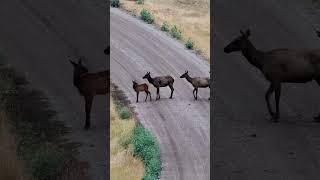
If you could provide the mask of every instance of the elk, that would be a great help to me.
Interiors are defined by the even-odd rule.
[[[149,71],[143,77],[143,79],[147,79],[149,83],[151,83],[157,90],[157,95],[156,100],[160,99],[160,95],[159,90],[160,87],[164,87],[169,86],[169,87],[171,90],[171,94],[170,99],[172,99],[174,89],[173,86],[174,81],[173,77],[172,77],[168,75],[164,76],[160,76],[152,78]]]
[[[150,98],[150,102],[151,100],[151,94],[148,89],[148,85],[146,83],[140,84],[139,85],[136,81],[132,81],[133,83],[133,89],[135,90],[137,98],[136,96],[136,101],[138,104],[139,92],[140,92],[144,91],[146,94],[146,96],[145,101],[146,101],[149,94]]]
[[[210,78],[206,77],[195,77],[193,78],[189,76],[188,71],[184,71],[186,72],[179,77],[182,78],[186,78],[186,80],[190,83],[191,83],[194,88],[193,93],[193,97],[194,95],[195,100],[197,100],[198,88],[205,88],[209,87],[210,89]]]
[[[271,114],[273,122],[277,122],[280,117],[279,107],[279,103],[281,91],[281,83],[305,83],[314,80],[320,85],[320,49],[299,50],[289,49],[276,49],[269,51],[263,51],[256,49],[249,39],[250,34],[250,30],[245,31],[247,32],[240,31],[241,35],[236,38],[229,44],[224,48],[224,53],[229,53],[239,51],[241,51],[243,56],[247,59],[249,63],[257,68],[262,72],[264,76],[270,83],[269,87],[265,94],[265,99],[270,116]],[[275,91],[276,112],[274,113],[271,107],[270,102],[270,95]],[[320,121],[320,115],[314,117],[316,121]]]
[[[320,37],[320,31],[316,31],[318,37]]]
[[[73,84],[78,90],[81,96],[83,96],[85,101],[85,110],[86,116],[85,125],[84,129],[89,129],[90,127],[90,114],[93,101],[95,95],[105,95],[110,92],[109,91],[109,70],[95,73],[88,73],[88,69],[83,65],[81,60],[80,59],[77,63],[71,60],[69,60],[71,64],[72,64],[74,68],[73,75]]]

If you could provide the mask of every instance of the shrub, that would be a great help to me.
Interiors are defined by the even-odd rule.
[[[194,47],[194,43],[190,37],[186,42],[185,45],[186,48],[189,49],[193,49]]]
[[[170,27],[167,21],[164,21],[161,27],[161,30],[167,32],[171,31],[170,30]]]
[[[137,0],[136,3],[139,4],[144,4],[144,0]]]
[[[123,106],[119,106],[118,108],[118,112],[121,119],[129,119],[131,115],[130,111],[127,107]]]
[[[180,40],[182,36],[182,33],[180,29],[175,25],[171,28],[171,31],[170,32],[172,37]]]
[[[140,13],[141,17],[142,20],[149,24],[152,24],[154,22],[154,18],[152,14],[146,9],[142,9]]]
[[[111,0],[111,6],[114,7],[118,7],[116,8],[120,7],[120,0]]]
[[[144,164],[145,168],[145,174],[143,178],[143,180],[145,180],[158,179],[161,169],[160,152],[159,147],[154,136],[148,131],[144,128],[140,126],[137,126],[134,130],[132,141],[133,147],[134,145],[134,156],[137,156],[141,158]]]
[[[61,154],[57,152],[51,152],[47,150],[41,150],[37,152],[36,152],[33,159],[32,160],[32,173],[35,178],[39,180],[45,180],[50,179],[56,176],[58,172],[58,170],[62,167],[60,167],[62,164],[63,158]]]

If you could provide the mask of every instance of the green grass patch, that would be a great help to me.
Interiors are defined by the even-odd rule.
[[[149,180],[154,179],[152,180],[158,179],[161,169],[160,150],[155,137],[147,130],[141,126],[137,126],[134,130],[132,141],[132,143],[134,147],[134,155],[137,156],[142,159],[143,162],[145,166],[145,174],[143,178],[143,180]]]
[[[65,139],[65,136],[68,132],[68,128],[64,125],[62,121],[57,120],[55,111],[51,110],[48,99],[39,91],[27,87],[28,83],[26,80],[10,67],[4,65],[0,65],[0,107],[7,115],[8,120],[13,126],[18,137],[17,145],[18,147],[17,151],[21,159],[25,160],[28,168],[27,170],[29,174],[32,174],[33,178],[37,180],[54,179],[59,175],[59,173],[65,165],[65,162],[76,155],[76,144],[72,144]],[[68,172],[72,173],[71,168]]]
[[[142,9],[140,13],[141,19],[146,22],[146,23],[151,24],[154,22],[154,17],[151,13],[151,12],[146,9]]]

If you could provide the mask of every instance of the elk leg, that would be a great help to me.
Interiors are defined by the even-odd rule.
[[[320,122],[320,114],[316,116],[314,118],[315,123],[316,122]],[[316,78],[318,79],[315,79],[318,85],[320,86],[320,78]]]
[[[136,92],[136,102],[138,103],[139,92]]]
[[[157,87],[157,95],[156,100],[160,99],[159,87],[158,89]]]
[[[172,99],[174,89],[172,84],[169,85],[169,86],[171,90],[171,94],[170,99]]]
[[[146,95],[145,102],[146,102],[148,95],[148,91],[147,90],[145,91]]]
[[[274,122],[278,122],[279,116],[280,118],[279,103],[281,92],[281,85],[279,82],[275,87],[275,93],[276,109],[276,113],[273,118]]]
[[[265,98],[267,105],[268,110],[270,115],[272,116],[276,115],[275,114],[272,110],[270,102],[270,95],[274,92],[274,88],[272,84],[271,84],[268,89],[265,95]]]
[[[196,95],[195,99],[197,100],[198,88],[195,88],[196,92],[195,90]]]
[[[85,96],[85,106],[86,118],[85,127],[83,128],[88,129],[90,128],[90,116],[91,110],[93,99],[94,96],[92,95],[87,95],[89,96]]]
[[[195,93],[196,89],[197,88],[194,88],[193,93],[194,98],[196,99]]]
[[[151,92],[149,91],[148,91],[150,98],[150,102],[152,100],[151,96]]]

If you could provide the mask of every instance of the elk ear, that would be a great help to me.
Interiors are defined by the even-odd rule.
[[[71,60],[69,60],[70,62],[73,66],[77,66],[77,63],[76,63]]]

